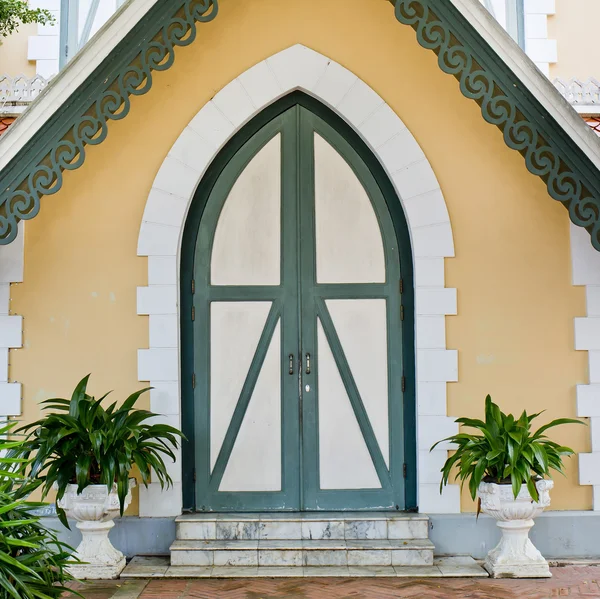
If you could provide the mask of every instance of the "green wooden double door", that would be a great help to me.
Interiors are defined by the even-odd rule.
[[[339,132],[306,107],[298,103],[281,112],[252,135],[223,166],[207,197],[199,224],[194,257],[193,325],[195,508],[214,511],[386,509],[404,509],[404,467],[401,261],[394,225],[383,194],[366,163]]]

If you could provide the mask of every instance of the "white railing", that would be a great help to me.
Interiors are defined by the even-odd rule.
[[[21,75],[13,77],[6,75],[0,75],[0,115],[20,115],[25,109],[42,91],[48,85],[48,81],[41,76],[37,75],[31,78]]]
[[[0,115],[19,115],[44,89],[50,82],[40,75],[29,78],[23,75],[12,77],[5,75],[0,75]],[[594,109],[594,112],[600,111],[600,81],[592,77],[586,80],[572,79],[567,81],[557,77],[553,82],[556,88],[567,101],[581,112],[587,107]]]
[[[596,106],[600,108],[600,82],[594,78],[590,78],[585,81],[577,79],[572,79],[568,81],[558,78],[553,81],[555,86],[561,94],[572,105],[577,107],[590,106]]]

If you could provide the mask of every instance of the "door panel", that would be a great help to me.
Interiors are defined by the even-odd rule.
[[[218,511],[295,510],[300,509],[299,469],[300,455],[297,366],[293,377],[284,370],[288,355],[297,355],[299,339],[296,219],[296,186],[288,183],[297,179],[294,142],[297,120],[296,111],[289,111],[274,119],[243,145],[223,168],[208,195],[198,230],[194,258],[194,367],[197,383],[194,390],[195,448],[195,502],[197,509]]]
[[[399,318],[392,325],[390,313],[400,307],[399,294],[400,265],[395,235],[387,204],[369,169],[349,143],[324,121],[307,110],[300,114],[301,171],[306,174],[301,183],[300,231],[304,245],[300,256],[302,289],[301,339],[303,356],[319,349],[309,374],[304,368],[302,376],[304,487],[303,501],[306,509],[391,509],[402,505],[403,481],[397,464],[403,460],[402,418],[390,420],[390,405],[403,403],[399,382],[401,375],[401,351],[390,360],[390,333],[401,336]],[[332,413],[342,414],[342,404],[344,417],[334,426],[330,421]],[[341,452],[334,449],[335,444],[346,445]],[[323,353],[324,336],[330,351]],[[336,371],[331,367],[331,357],[335,363]],[[328,419],[322,425],[320,417]]]
[[[210,387],[210,397],[214,399],[210,404],[210,466],[212,472],[241,393],[271,307],[271,302],[212,302],[211,306]]]
[[[237,179],[230,191],[221,211],[217,225],[212,250],[211,285],[279,285],[281,264],[280,240],[281,174],[281,134],[278,133],[255,155]],[[250,223],[260,223],[260,226],[251,226]]]
[[[365,189],[350,166],[336,150],[321,135],[314,133],[314,206],[315,216],[317,283],[385,283],[385,264],[383,246],[380,229],[373,207]]]
[[[280,326],[278,322],[252,394],[218,491],[231,491],[235,492],[248,491],[281,491],[281,368],[280,359],[281,338]]]
[[[322,326],[319,319],[317,340],[318,350],[317,357],[319,365],[318,394],[322,400],[318,402],[319,437],[319,485],[322,490],[382,488],[346,389]]]
[[[326,300],[326,304],[348,363],[386,465],[389,469],[389,421],[388,398],[388,360],[386,299],[367,299],[345,300]]]
[[[194,257],[194,366],[198,383],[194,391],[196,484],[196,506],[202,510],[239,510],[402,509],[403,501],[402,371],[398,244],[386,200],[365,162],[336,130],[300,104],[279,114],[240,147],[216,178],[200,221]]]

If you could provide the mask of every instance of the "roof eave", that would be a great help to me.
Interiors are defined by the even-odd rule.
[[[54,77],[49,84],[31,104],[28,109],[2,137],[0,141],[0,170],[7,166],[18,153],[40,130],[58,108],[62,106],[109,56],[118,43],[124,39],[140,20],[159,0],[130,0],[121,6],[59,74]]]
[[[491,48],[523,84],[526,89],[535,97],[549,114],[556,120],[596,167],[600,170],[600,139],[589,128],[578,113],[560,93],[552,83],[537,67],[534,63],[478,0],[449,0],[455,6],[474,29],[478,32]]]

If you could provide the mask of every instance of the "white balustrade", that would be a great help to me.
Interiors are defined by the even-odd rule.
[[[19,116],[26,108],[43,90],[48,85],[48,81],[40,75],[29,78],[23,75],[19,75],[12,77],[5,75],[0,75],[0,116]]]

